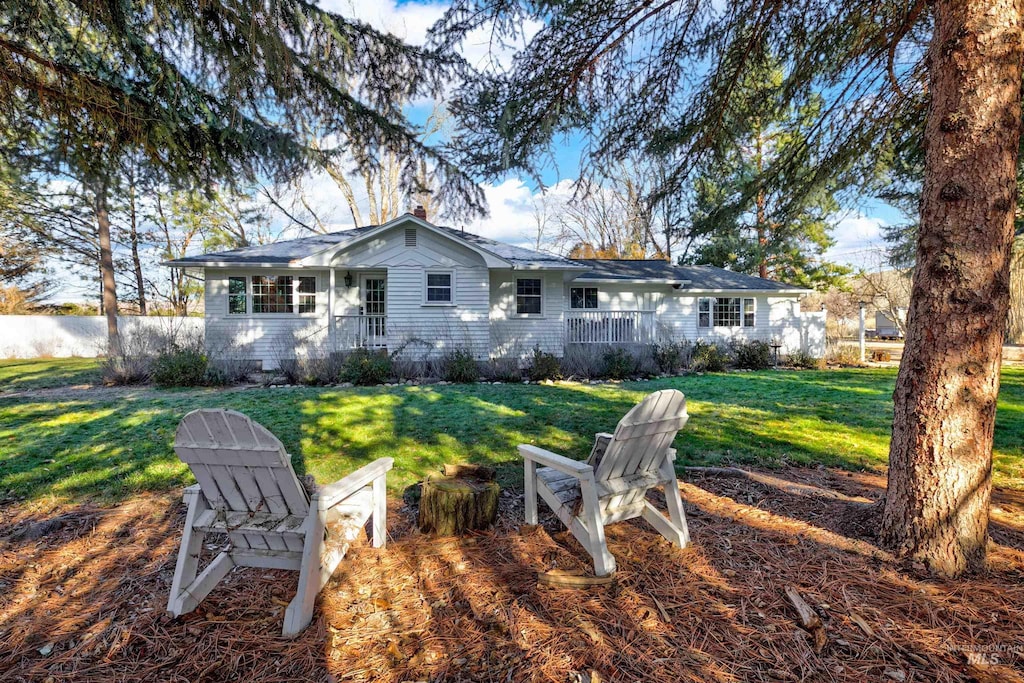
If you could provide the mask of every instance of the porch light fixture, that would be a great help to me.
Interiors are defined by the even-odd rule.
[[[348,270],[344,277],[344,283],[346,287],[352,287],[353,283],[353,278],[350,272]]]

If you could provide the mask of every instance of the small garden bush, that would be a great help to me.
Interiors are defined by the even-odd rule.
[[[543,351],[538,345],[533,351],[527,371],[527,376],[532,381],[551,380],[562,379],[562,374],[561,365],[557,356]]]
[[[344,381],[359,385],[373,385],[385,382],[392,376],[392,360],[385,351],[373,351],[366,349],[357,349],[345,357],[341,365],[340,378]]]
[[[773,367],[774,361],[772,350],[768,343],[759,340],[735,342],[732,346],[736,366],[743,369],[761,370]]]
[[[608,347],[595,344],[571,344],[566,346],[565,353],[561,361],[562,376],[570,378],[584,380],[603,378],[605,370],[604,353]]]
[[[458,383],[475,383],[479,378],[479,366],[471,351],[464,349],[456,349],[446,353],[441,360],[441,377],[446,381]]]
[[[668,374],[675,374],[689,366],[692,349],[688,341],[668,341],[655,344],[653,348],[654,360],[659,371]]]
[[[787,359],[788,364],[794,367],[805,369],[819,369],[822,365],[822,359],[816,358],[808,352],[802,350],[798,350],[788,354]]]
[[[157,355],[153,362],[151,375],[153,383],[161,387],[186,386],[202,386],[207,384],[208,359],[200,349],[193,347],[182,347],[172,346]]]
[[[337,355],[324,353],[323,355],[304,355],[294,358],[284,358],[279,360],[279,369],[290,384],[300,384],[314,386],[324,386],[338,381],[341,371],[342,364]]]
[[[838,343],[831,346],[826,353],[826,360],[828,363],[845,367],[859,367],[863,365],[860,360],[859,348],[852,345]]]
[[[491,381],[506,382],[519,382],[523,377],[519,359],[512,357],[506,357],[504,358],[495,358],[490,360],[486,367],[486,375]]]
[[[637,363],[635,358],[625,349],[620,347],[608,349],[603,355],[604,367],[604,375],[610,379],[625,379],[635,375]]]
[[[728,357],[716,343],[699,340],[693,346],[691,362],[691,370],[699,372],[719,372],[725,370]]]

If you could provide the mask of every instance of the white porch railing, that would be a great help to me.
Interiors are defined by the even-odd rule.
[[[653,311],[606,311],[598,310],[580,311],[566,312],[566,335],[567,343],[652,343],[655,338],[655,320]]]
[[[336,349],[344,350],[362,347],[371,348],[385,348],[387,344],[387,315],[344,315],[335,317]]]

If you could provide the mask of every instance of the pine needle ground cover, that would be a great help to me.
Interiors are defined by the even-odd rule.
[[[299,474],[311,473],[319,482],[329,482],[381,456],[396,458],[389,485],[395,493],[448,463],[466,462],[496,466],[503,486],[521,484],[521,469],[515,446],[527,442],[580,459],[588,455],[594,432],[611,430],[625,412],[651,390],[676,387],[687,395],[690,420],[675,442],[682,465],[750,464],[773,467],[789,464],[834,466],[853,471],[881,469],[887,457],[895,369],[864,370],[718,373],[622,384],[486,385],[432,385],[341,389],[295,387],[216,390],[160,390],[145,388],[41,389],[0,393],[0,497],[17,500],[45,498],[68,502],[89,499],[115,503],[141,491],[160,491],[191,483],[190,476],[171,450],[175,426],[187,411],[205,406],[237,409],[266,426],[285,443]],[[1024,490],[1024,368],[1005,368],[1003,374],[995,439],[995,484]],[[14,381],[44,382],[48,374],[23,365]],[[41,361],[45,368],[55,363],[71,377],[80,377],[56,361]]]
[[[334,389],[289,388],[186,391],[50,388],[30,366],[20,366],[37,384],[0,397],[0,680],[100,681],[118,680],[549,681],[1021,681],[1024,668],[1024,475],[1024,371],[1004,370],[996,438],[996,473],[989,572],[957,583],[928,578],[880,550],[849,508],[882,496],[893,370],[711,374],[619,385],[485,385]],[[185,511],[178,488],[190,479],[169,448],[176,424],[185,411],[204,406],[235,407],[260,421],[285,440],[298,470],[328,482],[381,455],[395,456],[386,550],[357,547],[321,593],[313,624],[295,641],[279,638],[283,610],[296,588],[295,573],[251,569],[234,572],[193,613],[172,621],[164,613]],[[609,429],[643,394],[662,387],[677,387],[689,395],[690,422],[676,442],[684,465],[735,464],[762,472],[757,481],[690,470],[680,480],[694,543],[677,550],[638,520],[609,527],[609,544],[620,565],[613,585],[570,590],[537,583],[537,572],[589,569],[588,556],[546,511],[540,527],[525,527],[514,445],[526,441],[582,458],[595,431]],[[425,474],[457,460],[497,465],[505,484],[495,529],[442,540],[415,530],[415,507],[396,494]],[[817,614],[825,630],[822,648],[800,626],[786,594],[794,589]]]
[[[957,583],[925,578],[875,546],[867,533],[838,526],[850,503],[808,496],[743,479],[688,475],[680,485],[694,543],[680,551],[637,520],[608,526],[608,543],[619,564],[614,584],[579,590],[539,584],[538,571],[588,571],[589,557],[547,512],[538,527],[523,526],[522,496],[504,494],[496,528],[459,538],[439,538],[416,531],[414,510],[395,497],[389,506],[388,547],[379,552],[365,544],[355,547],[320,594],[312,625],[294,641],[280,638],[281,619],[297,583],[295,572],[249,569],[232,572],[194,612],[172,621],[164,613],[185,511],[175,493],[144,493],[111,508],[88,503],[41,510],[41,503],[0,507],[0,680],[93,683],[120,680],[401,682],[406,681],[620,681],[745,683],[754,681],[915,682],[1021,682],[1024,669],[1024,501],[1019,492],[995,491],[989,572]],[[880,496],[885,477],[827,469],[789,467],[771,470],[771,478],[873,500]],[[794,588],[821,619],[825,637],[821,649],[800,625],[785,592]]]

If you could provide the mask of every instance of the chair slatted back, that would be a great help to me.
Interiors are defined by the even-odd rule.
[[[688,417],[684,395],[676,390],[661,390],[651,394],[629,411],[619,422],[595,472],[595,478],[599,481],[611,481],[637,475],[657,475],[664,455],[671,446],[678,431],[686,424]]]
[[[264,427],[237,411],[218,409],[203,409],[190,412],[182,420],[176,432],[174,450],[182,461],[188,464],[211,507],[216,510],[305,516],[309,514],[309,497],[298,480],[282,443]]]

